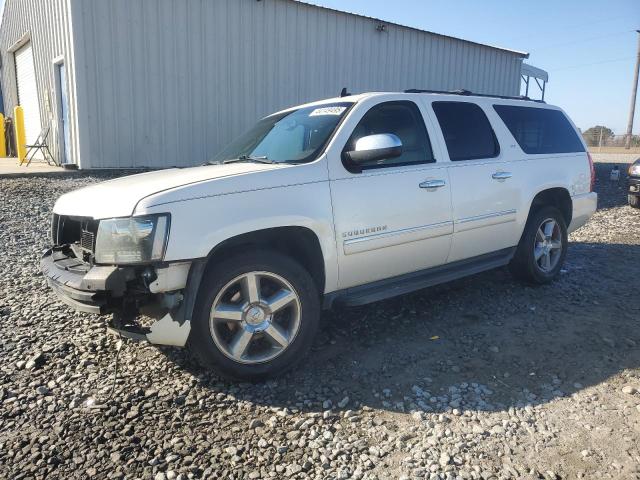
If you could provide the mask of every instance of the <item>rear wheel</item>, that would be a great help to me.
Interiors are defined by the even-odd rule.
[[[510,271],[518,278],[536,284],[545,284],[550,282],[558,276],[565,259],[568,244],[566,223],[560,211],[554,207],[548,206],[539,209],[530,216],[515,254],[510,264]]]
[[[247,380],[260,380],[283,372],[301,359],[310,347],[316,332],[320,315],[319,295],[312,279],[306,270],[295,261],[276,252],[265,251],[233,256],[215,265],[203,281],[195,311],[189,345],[205,366],[212,368],[225,377]]]
[[[640,196],[632,195],[628,195],[628,202],[631,207],[636,208],[640,208]]]

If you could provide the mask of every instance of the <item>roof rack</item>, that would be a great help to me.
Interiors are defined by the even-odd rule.
[[[519,100],[535,102],[540,103],[547,103],[541,100],[532,99],[526,96],[508,96],[498,95],[484,94],[474,93],[468,90],[462,89],[447,91],[434,90],[416,89],[408,89],[403,91],[406,93],[422,93],[445,94],[453,95],[470,96],[484,97],[504,99],[515,100]]]

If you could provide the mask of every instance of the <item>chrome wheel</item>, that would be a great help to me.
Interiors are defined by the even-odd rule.
[[[538,267],[544,272],[550,272],[557,266],[562,254],[562,232],[560,226],[557,221],[552,218],[548,218],[541,223],[537,231],[534,246],[534,258]]]
[[[220,291],[214,300],[210,314],[210,332],[216,345],[224,355],[237,362],[246,364],[261,363],[271,360],[283,353],[295,338],[300,327],[301,310],[300,299],[296,291],[286,279],[274,273],[263,271],[244,273],[228,282]]]

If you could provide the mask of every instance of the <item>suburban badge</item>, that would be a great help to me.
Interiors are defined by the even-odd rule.
[[[350,238],[357,237],[369,234],[382,232],[387,230],[387,225],[383,225],[381,226],[369,227],[362,229],[358,229],[342,233],[343,238]]]

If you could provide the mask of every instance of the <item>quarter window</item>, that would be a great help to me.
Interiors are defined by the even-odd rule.
[[[402,143],[402,154],[398,157],[359,164],[364,169],[368,169],[435,162],[426,128],[421,114],[415,103],[408,101],[393,101],[379,104],[371,108],[363,117],[355,128],[344,149],[344,152],[354,150],[357,140],[365,136],[379,134],[394,134],[399,137]]]
[[[498,156],[500,150],[496,136],[484,112],[478,105],[468,102],[433,102],[432,106],[441,128],[451,161],[456,161],[491,158]]]
[[[494,108],[505,124],[523,151],[527,154],[543,154],[562,153],[585,152],[584,147],[575,130],[562,112],[557,110],[535,107],[525,107],[509,105],[494,105]]]

